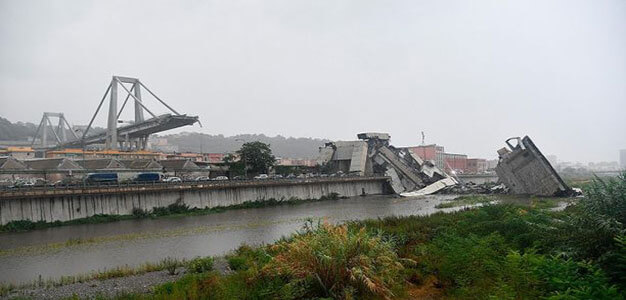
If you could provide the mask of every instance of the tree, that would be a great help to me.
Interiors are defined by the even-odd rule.
[[[241,149],[236,152],[239,156],[241,161],[243,161],[246,169],[255,174],[266,173],[273,166],[275,162],[275,158],[272,154],[272,152],[269,145],[259,141],[253,142],[247,142],[242,145]]]
[[[238,156],[231,154],[229,154],[224,157],[224,161],[229,167],[230,172],[231,176],[241,176],[245,175],[245,166],[242,160],[240,160]]]

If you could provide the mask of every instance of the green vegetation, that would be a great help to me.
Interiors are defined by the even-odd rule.
[[[269,169],[274,166],[276,159],[272,152],[270,145],[259,141],[252,142],[245,142],[240,149],[236,151],[236,155],[228,155],[223,159],[230,168],[231,172],[237,175],[247,175],[248,171],[252,174],[268,173]]]
[[[10,222],[5,225],[0,225],[0,232],[19,232],[61,226],[67,225],[92,224],[112,222],[124,220],[146,218],[153,218],[166,216],[175,217],[179,216],[202,215],[223,212],[228,210],[237,209],[254,208],[269,207],[281,205],[293,205],[311,202],[329,200],[336,200],[341,198],[345,198],[336,193],[332,193],[317,199],[301,199],[293,197],[288,199],[277,199],[271,198],[267,200],[253,201],[248,201],[240,204],[229,206],[221,206],[210,208],[191,208],[187,205],[181,202],[177,202],[165,207],[159,207],[155,208],[150,211],[146,211],[139,208],[134,208],[131,215],[108,215],[100,214],[85,218],[77,219],[69,221],[61,221],[49,222],[41,221],[33,222],[28,220],[14,221]]]
[[[188,272],[193,273],[202,273],[207,272],[213,270],[214,260],[212,257],[208,257],[202,258],[198,257],[190,261],[186,264]]]
[[[434,207],[440,209],[445,208],[449,208],[463,206],[468,206],[480,204],[485,204],[494,201],[493,198],[486,195],[464,195],[456,198],[450,201],[445,202],[437,205]]]
[[[433,298],[454,299],[623,299],[626,289],[626,176],[617,179],[605,180],[596,179],[586,190],[586,196],[563,211],[556,212],[544,209],[550,202],[528,206],[509,204],[488,204],[478,208],[451,213],[351,222],[345,225],[315,224],[308,221],[301,232],[274,244],[258,247],[242,246],[226,258],[233,273],[222,275],[212,271],[189,274],[175,282],[159,286],[150,295],[124,295],[124,299],[317,299],[323,298],[362,299],[420,298],[423,294]]]
[[[485,205],[483,204],[495,203],[512,204],[531,207],[532,208],[545,209],[557,207],[560,202],[567,201],[562,198],[540,197],[534,197],[511,195],[477,195],[471,194],[469,195],[463,195],[434,206],[439,209],[448,208],[468,206]]]
[[[39,221],[35,222],[28,220],[13,221],[4,225],[0,225],[0,232],[16,232],[33,230],[54,227],[68,225],[91,224],[112,222],[136,218],[134,215],[110,215],[98,214],[87,218],[82,218],[69,221],[59,221],[51,222]]]

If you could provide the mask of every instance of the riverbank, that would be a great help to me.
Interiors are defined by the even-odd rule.
[[[0,225],[0,234],[4,232],[19,232],[63,226],[71,225],[107,223],[125,220],[149,218],[168,217],[204,215],[223,212],[229,210],[268,207],[283,205],[294,205],[327,200],[336,200],[345,198],[336,193],[332,193],[327,196],[323,196],[317,199],[301,199],[297,198],[281,199],[270,199],[259,201],[248,201],[241,204],[200,209],[198,208],[191,208],[187,205],[182,203],[175,203],[165,207],[157,207],[149,211],[138,209],[133,210],[132,215],[106,215],[100,214],[89,217],[66,221],[47,222],[41,221],[35,222],[27,220],[9,222],[5,225]]]
[[[221,256],[235,249],[242,244],[257,245],[272,243],[299,230],[306,219],[323,220],[336,224],[358,220],[383,218],[390,216],[426,215],[441,211],[450,211],[462,208],[437,209],[433,206],[456,197],[452,195],[436,195],[414,198],[396,197],[392,195],[370,195],[327,201],[316,201],[300,204],[231,210],[204,215],[132,219],[111,223],[73,225],[21,232],[0,234],[0,264],[4,272],[0,272],[0,283],[17,285],[37,281],[40,276],[44,280],[57,280],[61,276],[77,276],[100,270],[106,270],[127,266],[135,268],[146,262],[158,262],[168,257],[174,257],[182,260],[208,256]]]
[[[126,294],[124,299],[167,299],[208,297],[217,299],[274,298],[288,299],[326,297],[345,299],[395,298],[406,299],[425,294],[432,298],[517,299],[538,298],[571,299],[624,299],[626,272],[626,177],[614,181],[594,182],[586,192],[586,196],[564,210],[556,212],[538,205],[533,207],[510,204],[487,204],[472,209],[449,213],[438,213],[428,216],[389,217],[376,220],[353,221],[342,225],[308,222],[299,233],[270,245],[258,247],[242,247],[227,256],[228,266],[235,272],[225,275],[214,272],[186,275],[179,280],[156,287],[151,294]]]
[[[133,299],[155,298],[164,299],[211,297],[218,299],[230,299],[255,296],[287,298],[308,297],[363,298],[382,297],[401,298],[428,297],[432,298],[537,298],[563,294],[574,297],[590,297],[596,299],[619,299],[624,287],[619,285],[620,270],[610,269],[615,263],[597,259],[612,253],[618,256],[626,250],[626,245],[622,249],[616,241],[626,239],[595,227],[593,232],[586,232],[579,222],[589,222],[593,215],[588,215],[585,209],[593,206],[598,196],[592,195],[578,204],[559,212],[550,211],[558,199],[506,199],[508,204],[490,204],[494,198],[479,196],[466,196],[444,201],[450,207],[466,206],[479,203],[485,206],[449,213],[437,213],[427,216],[388,217],[376,220],[350,221],[343,226],[311,221],[297,234],[272,244],[258,247],[241,247],[223,258],[225,268],[197,274],[186,274],[179,277],[164,276],[163,271],[128,277],[129,282],[154,282],[142,288],[130,283],[129,288],[116,290],[114,286],[125,280],[119,279],[99,281],[55,288],[51,291],[75,291],[79,297],[88,297],[104,286],[113,290],[106,297]],[[610,218],[615,210],[600,211]],[[353,270],[350,275],[330,270]],[[359,256],[361,262],[353,263],[354,259],[349,253]],[[602,248],[600,252],[594,253],[592,246]],[[331,282],[342,288],[329,288]],[[551,282],[562,282],[555,286]]]
[[[178,280],[188,274],[192,274],[194,264],[189,261],[180,261],[173,259],[150,265],[145,265],[139,268],[122,268],[80,276],[69,276],[61,280],[44,282],[37,282],[18,287],[9,285],[0,286],[0,299],[24,298],[29,299],[61,299],[76,298],[80,299],[113,298],[119,295],[133,293],[148,294],[157,286]],[[224,275],[230,272],[227,261],[224,257],[210,258],[210,265],[206,271],[214,271]]]

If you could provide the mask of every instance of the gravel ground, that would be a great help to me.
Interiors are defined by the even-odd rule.
[[[62,299],[70,297],[77,296],[81,299],[92,299],[97,296],[112,297],[117,295],[131,292],[136,293],[150,293],[153,287],[168,282],[174,281],[182,277],[185,273],[184,268],[180,268],[177,275],[171,275],[166,271],[151,272],[138,275],[101,280],[95,280],[82,283],[78,283],[49,288],[32,288],[14,291],[1,299],[25,298],[30,299]],[[215,259],[214,269],[223,274],[230,272],[226,260],[221,257]]]

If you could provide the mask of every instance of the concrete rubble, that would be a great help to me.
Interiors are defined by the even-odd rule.
[[[361,176],[382,175],[390,177],[390,185],[393,192],[402,196],[414,196],[430,194],[448,186],[456,185],[458,182],[435,166],[433,162],[423,160],[409,149],[390,146],[390,135],[386,133],[361,133],[357,135],[359,141],[340,141],[327,143],[320,151],[318,163],[328,168],[330,172],[342,172],[348,174]]]
[[[369,133],[357,134],[359,140],[330,142],[320,149],[318,163],[326,168],[328,172],[339,172],[354,176],[363,176],[382,175],[390,178],[389,184],[392,191],[397,194],[408,197],[426,195],[435,193],[452,194],[502,194],[506,193],[545,196],[571,196],[576,195],[576,191],[568,187],[528,136],[511,138],[506,141],[507,147],[498,150],[499,160],[496,170],[500,182],[479,184],[469,183],[461,183],[435,166],[433,162],[423,160],[408,148],[397,148],[390,144],[390,135],[386,133]],[[513,145],[510,141],[517,141]]]
[[[501,183],[490,182],[478,184],[471,182],[466,183],[462,183],[452,186],[447,187],[442,189],[437,192],[439,194],[506,194],[510,191],[507,186]]]
[[[511,193],[516,194],[522,194],[542,196],[571,196],[575,194],[575,191],[568,187],[561,178],[548,161],[527,135],[523,138],[516,137],[506,140],[507,147],[502,148],[498,150],[499,160],[495,170],[501,182],[509,188]],[[511,141],[516,141],[516,144],[511,144]]]

